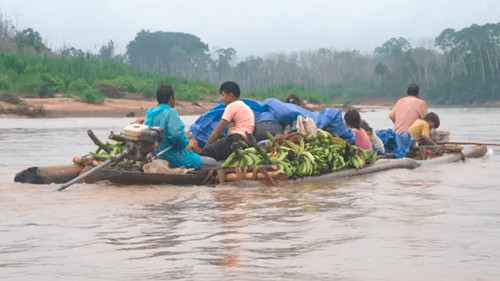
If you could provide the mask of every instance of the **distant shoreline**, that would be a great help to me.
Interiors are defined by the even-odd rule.
[[[64,97],[56,97],[52,98],[27,98],[21,99],[24,105],[16,104],[0,101],[0,118],[61,118],[84,117],[138,117],[145,116],[147,109],[157,106],[157,102],[152,100],[110,99],[106,99],[103,104],[92,104],[79,101],[72,98]],[[396,101],[391,99],[367,99],[359,101],[359,104],[344,105],[342,104],[326,104],[306,103],[307,109],[317,112],[324,108],[328,108],[345,109],[350,106],[362,110],[387,109],[391,108]],[[216,105],[216,102],[197,101],[187,101],[177,100],[175,108],[180,115],[199,115],[209,111],[212,107]],[[489,103],[458,105],[455,106],[474,107],[500,107],[500,101],[487,102]]]
[[[0,108],[4,113],[0,114],[0,118],[20,118],[24,117],[47,118],[95,117],[136,117],[145,116],[147,109],[157,106],[157,102],[150,100],[110,99],[106,99],[103,104],[92,104],[79,101],[72,98],[62,97],[57,97],[53,98],[23,98],[24,106],[0,101]],[[200,115],[210,110],[218,102],[192,101],[187,101],[177,100],[175,108],[180,115]],[[307,108],[312,111],[319,111],[325,107],[342,109],[344,105],[338,104],[326,104],[306,103]],[[391,105],[382,103],[374,104],[369,105],[351,105],[361,110],[366,109],[388,108]]]

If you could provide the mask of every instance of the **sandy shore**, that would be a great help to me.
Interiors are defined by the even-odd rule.
[[[56,118],[77,117],[134,117],[145,116],[146,110],[153,107],[157,106],[157,102],[152,100],[109,99],[106,99],[103,104],[93,104],[81,102],[72,98],[62,97],[54,98],[30,98],[22,99],[26,105],[23,109],[26,114],[0,114],[0,117],[20,117],[32,115],[38,117]],[[206,112],[216,104],[215,102],[191,101],[176,101],[176,108],[180,115],[198,115]],[[359,109],[367,109],[386,108],[392,105],[387,101],[379,101],[374,103],[370,102],[369,105],[353,105]],[[311,111],[319,111],[326,107],[342,109],[342,105],[338,104],[320,104],[308,103],[307,106]],[[0,101],[0,108],[5,112],[18,112],[19,105]]]

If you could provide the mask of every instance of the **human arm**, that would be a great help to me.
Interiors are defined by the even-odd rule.
[[[422,135],[421,140],[423,140],[427,143],[425,144],[431,145],[435,145],[435,144],[431,138],[432,137],[428,136]]]
[[[424,122],[423,122],[421,135],[420,140],[426,141],[425,142],[426,144],[431,145],[435,145],[435,144],[432,139],[430,134],[430,130],[431,128],[428,122],[426,121]]]
[[[168,133],[167,139],[165,140],[175,147],[180,148],[185,148],[189,141],[188,136],[185,134],[184,129],[185,127],[176,110],[171,110],[168,114],[168,119],[167,117],[165,126]]]
[[[392,122],[395,123],[395,107],[394,107],[389,114],[389,117]]]
[[[426,102],[423,100],[422,99],[423,103],[421,107],[420,113],[420,117],[418,117],[422,119],[426,114],[427,116],[428,111],[428,107]]]
[[[145,117],[140,117],[136,119],[136,121],[135,119],[133,123],[139,124],[143,124],[145,120]]]
[[[229,122],[224,119],[221,119],[212,132],[209,137],[206,143],[206,144],[210,144],[215,142],[215,141],[221,137],[226,127],[229,123]]]
[[[372,145],[375,151],[377,151],[378,154],[385,154],[385,148],[383,143],[379,137],[378,137],[375,133],[371,139],[372,143]]]

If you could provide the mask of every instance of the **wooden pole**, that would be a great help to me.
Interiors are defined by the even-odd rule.
[[[448,141],[446,142],[437,142],[437,144],[448,144],[465,145],[478,145],[495,146],[500,146],[500,143],[481,142],[479,141]]]
[[[122,160],[128,154],[127,150],[125,150],[119,154],[115,157],[111,157],[111,158],[95,167],[88,171],[82,174],[68,182],[62,185],[54,191],[61,191],[65,189],[71,185],[90,175],[113,162],[118,162]]]

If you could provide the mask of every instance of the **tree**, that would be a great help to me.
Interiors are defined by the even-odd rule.
[[[200,76],[206,75],[206,71],[210,61],[209,57],[206,53],[208,50],[208,45],[204,43],[196,36],[184,33],[166,32],[157,31],[153,32],[143,30],[136,34],[135,39],[126,46],[128,56],[130,63],[142,69],[152,70],[157,73],[164,72],[190,78],[197,78]]]
[[[114,57],[114,49],[115,51],[114,42],[111,40],[106,43],[107,44],[102,45],[99,51],[99,56],[100,58],[109,59]]]
[[[381,62],[379,62],[376,66],[374,70],[376,75],[380,76],[380,83],[379,81],[380,88],[383,92],[384,88],[384,76],[388,74],[389,72],[389,71],[388,67]]]
[[[495,24],[487,24],[480,26],[475,24],[458,31],[451,29],[444,30],[435,40],[436,45],[444,52],[447,59],[447,65],[452,83],[449,83],[447,100],[453,100],[464,101],[482,99],[484,100],[500,98],[500,23]]]
[[[18,48],[18,52],[21,52],[22,49],[28,47],[33,47],[34,50],[39,54],[41,50],[46,48],[42,42],[42,38],[41,38],[39,33],[35,31],[31,28],[29,28],[20,32],[16,30],[15,38],[16,44]]]
[[[216,62],[216,66],[219,82],[230,79],[229,74],[230,76],[231,68],[232,70],[230,63],[236,54],[237,52],[235,49],[231,48],[219,48],[215,50],[217,57],[218,58],[214,61]]]

